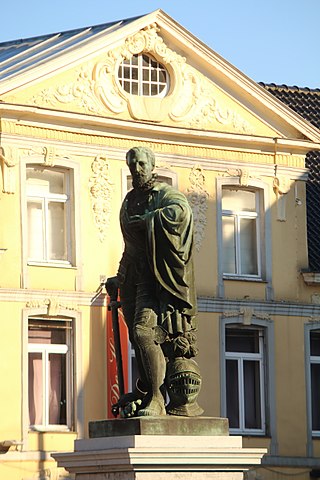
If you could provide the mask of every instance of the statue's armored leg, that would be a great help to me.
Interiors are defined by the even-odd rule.
[[[163,396],[160,389],[164,382],[166,364],[164,356],[160,345],[156,344],[154,337],[154,328],[157,323],[157,315],[151,308],[145,308],[136,313],[134,332],[135,343],[139,346],[144,373],[147,379],[149,393],[146,404],[138,412],[138,416],[157,416],[166,414],[164,400]]]

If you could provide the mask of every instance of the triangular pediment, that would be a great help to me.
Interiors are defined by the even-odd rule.
[[[159,9],[148,15],[122,22],[117,22],[102,27],[84,41],[79,30],[73,34],[81,39],[70,44],[71,32],[58,54],[54,49],[50,54],[50,38],[45,38],[43,48],[48,44],[48,53],[41,62],[32,61],[32,51],[30,51],[30,67],[26,52],[23,64],[17,56],[17,66],[22,63],[15,76],[4,77],[0,83],[0,97],[3,102],[108,118],[152,123],[161,126],[259,136],[320,140],[319,132],[263,89],[198,40]],[[118,78],[120,64],[136,55],[149,55],[166,69],[169,80],[168,92],[163,96],[142,96],[126,92]]]

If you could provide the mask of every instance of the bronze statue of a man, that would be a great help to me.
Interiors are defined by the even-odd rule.
[[[139,378],[134,391],[123,396],[118,403],[123,416],[155,416],[168,414],[187,415],[198,415],[203,412],[196,402],[200,387],[201,379],[196,363],[191,358],[196,355],[195,317],[196,311],[196,296],[194,284],[193,253],[193,225],[192,212],[185,196],[167,184],[157,182],[153,170],[155,166],[155,155],[149,148],[135,147],[127,152],[126,161],[131,173],[133,189],[128,193],[123,202],[120,213],[120,223],[125,245],[117,276],[108,280],[107,287],[115,283],[119,286],[121,305],[129,333],[129,337],[135,351],[139,374]],[[170,402],[166,409],[165,402],[165,390],[169,392]]]

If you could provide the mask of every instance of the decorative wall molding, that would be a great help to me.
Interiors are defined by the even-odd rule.
[[[243,307],[241,308],[237,311],[233,311],[223,312],[222,317],[225,318],[239,317],[243,317],[242,325],[251,325],[252,319],[254,317],[258,319],[270,321],[271,319],[269,314],[260,312],[256,312],[252,307]]]
[[[248,168],[238,168],[234,169],[228,169],[226,173],[230,176],[235,177],[239,177],[240,181],[240,185],[243,187],[247,187],[249,183],[249,180],[253,178],[257,179],[258,177],[250,175],[250,172]]]
[[[78,307],[75,303],[74,305],[66,303],[61,302],[59,298],[55,297],[49,297],[51,298],[46,298],[42,300],[37,299],[31,300],[26,303],[26,307],[32,309],[36,308],[40,308],[47,307],[47,315],[52,316],[57,316],[61,309],[73,311],[78,311]]]
[[[49,145],[45,145],[47,146],[42,146],[29,148],[25,148],[21,149],[21,153],[29,157],[33,157],[34,156],[39,157],[43,157],[42,165],[46,167],[54,167],[56,164],[58,159],[63,157],[62,156],[55,146]],[[64,159],[67,158],[64,154],[63,156]]]
[[[14,194],[16,190],[16,168],[15,168],[19,161],[18,152],[17,147],[7,145],[0,148],[0,160],[2,175],[2,189],[3,193]]]
[[[194,222],[194,237],[196,250],[200,252],[200,250],[205,233],[205,229],[207,222],[207,217],[206,215],[208,207],[207,202],[209,195],[205,188],[205,177],[202,169],[199,164],[193,167],[190,172],[189,179],[191,186],[187,190],[187,198],[193,212]]]
[[[109,169],[109,165],[106,157],[102,155],[97,155],[91,165],[92,175],[89,180],[89,187],[95,224],[99,232],[99,238],[101,242],[105,239],[107,230],[109,226],[111,213],[111,196],[114,188],[114,184],[111,180]]]

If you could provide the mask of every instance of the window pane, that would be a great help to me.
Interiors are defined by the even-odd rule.
[[[143,84],[143,95],[145,96],[149,96],[149,84]]]
[[[37,320],[29,320],[29,326],[28,337],[29,343],[48,344],[66,344],[66,331],[71,328],[66,322],[55,322],[44,320]]]
[[[240,189],[234,189],[222,188],[222,210],[241,211],[249,211],[256,212],[256,192]]]
[[[40,169],[36,167],[27,167],[27,194],[29,194],[36,190],[37,194],[44,193],[62,194],[65,193],[64,180],[65,182],[65,174],[56,170]]]
[[[151,61],[150,57],[146,55],[142,55],[142,63],[143,67],[148,67],[150,62],[151,62]]]
[[[229,352],[257,353],[259,353],[259,330],[248,329],[230,328],[226,328],[226,351]]]
[[[151,81],[156,82],[157,80],[157,71],[156,69],[152,69],[151,72]]]
[[[260,386],[260,378],[259,361],[243,361],[244,377],[244,398],[245,420],[245,428],[252,429],[261,429],[261,409]]]
[[[226,216],[222,218],[223,250],[223,273],[236,273],[236,258],[235,241],[235,237],[234,218]]]
[[[139,75],[138,68],[136,67],[132,67],[131,72],[131,80],[139,81],[138,80]]]
[[[43,422],[43,372],[42,353],[35,353],[31,352],[33,353],[29,353],[28,372],[28,379],[29,401],[29,425],[41,425]]]
[[[131,85],[131,94],[136,95],[138,95],[138,83],[136,82],[132,82]]]
[[[129,67],[124,67],[123,70],[123,78],[128,79],[130,78],[130,67],[128,66]]]
[[[150,81],[150,70],[148,69],[143,69],[143,81]]]
[[[312,331],[310,334],[310,352],[312,356],[320,356],[320,332],[318,331]]]
[[[238,372],[238,362],[235,360],[226,360],[226,394],[227,412],[227,416],[229,420],[229,424],[230,428],[239,428],[239,395]]]
[[[66,424],[66,384],[66,355],[56,354],[54,353],[49,355],[49,425],[62,424]]]
[[[151,96],[156,96],[158,93],[158,85],[156,84],[151,84]]]
[[[43,215],[43,204],[42,200],[30,200],[27,202],[28,242],[28,258],[31,259],[41,261],[39,260],[44,260],[45,256],[44,249],[44,238]]]
[[[320,431],[320,364],[316,363],[317,364],[311,364],[311,381],[312,411],[312,431]]]
[[[49,259],[54,260],[67,260],[67,249],[66,226],[66,219],[65,210],[66,204],[61,202],[49,202],[48,207],[48,253]]]
[[[256,275],[258,274],[257,253],[257,244],[256,219],[240,219],[240,252],[241,274],[247,274]]]
[[[159,82],[164,83],[168,82],[167,81],[166,72],[165,70],[161,70],[157,73],[159,73]]]

